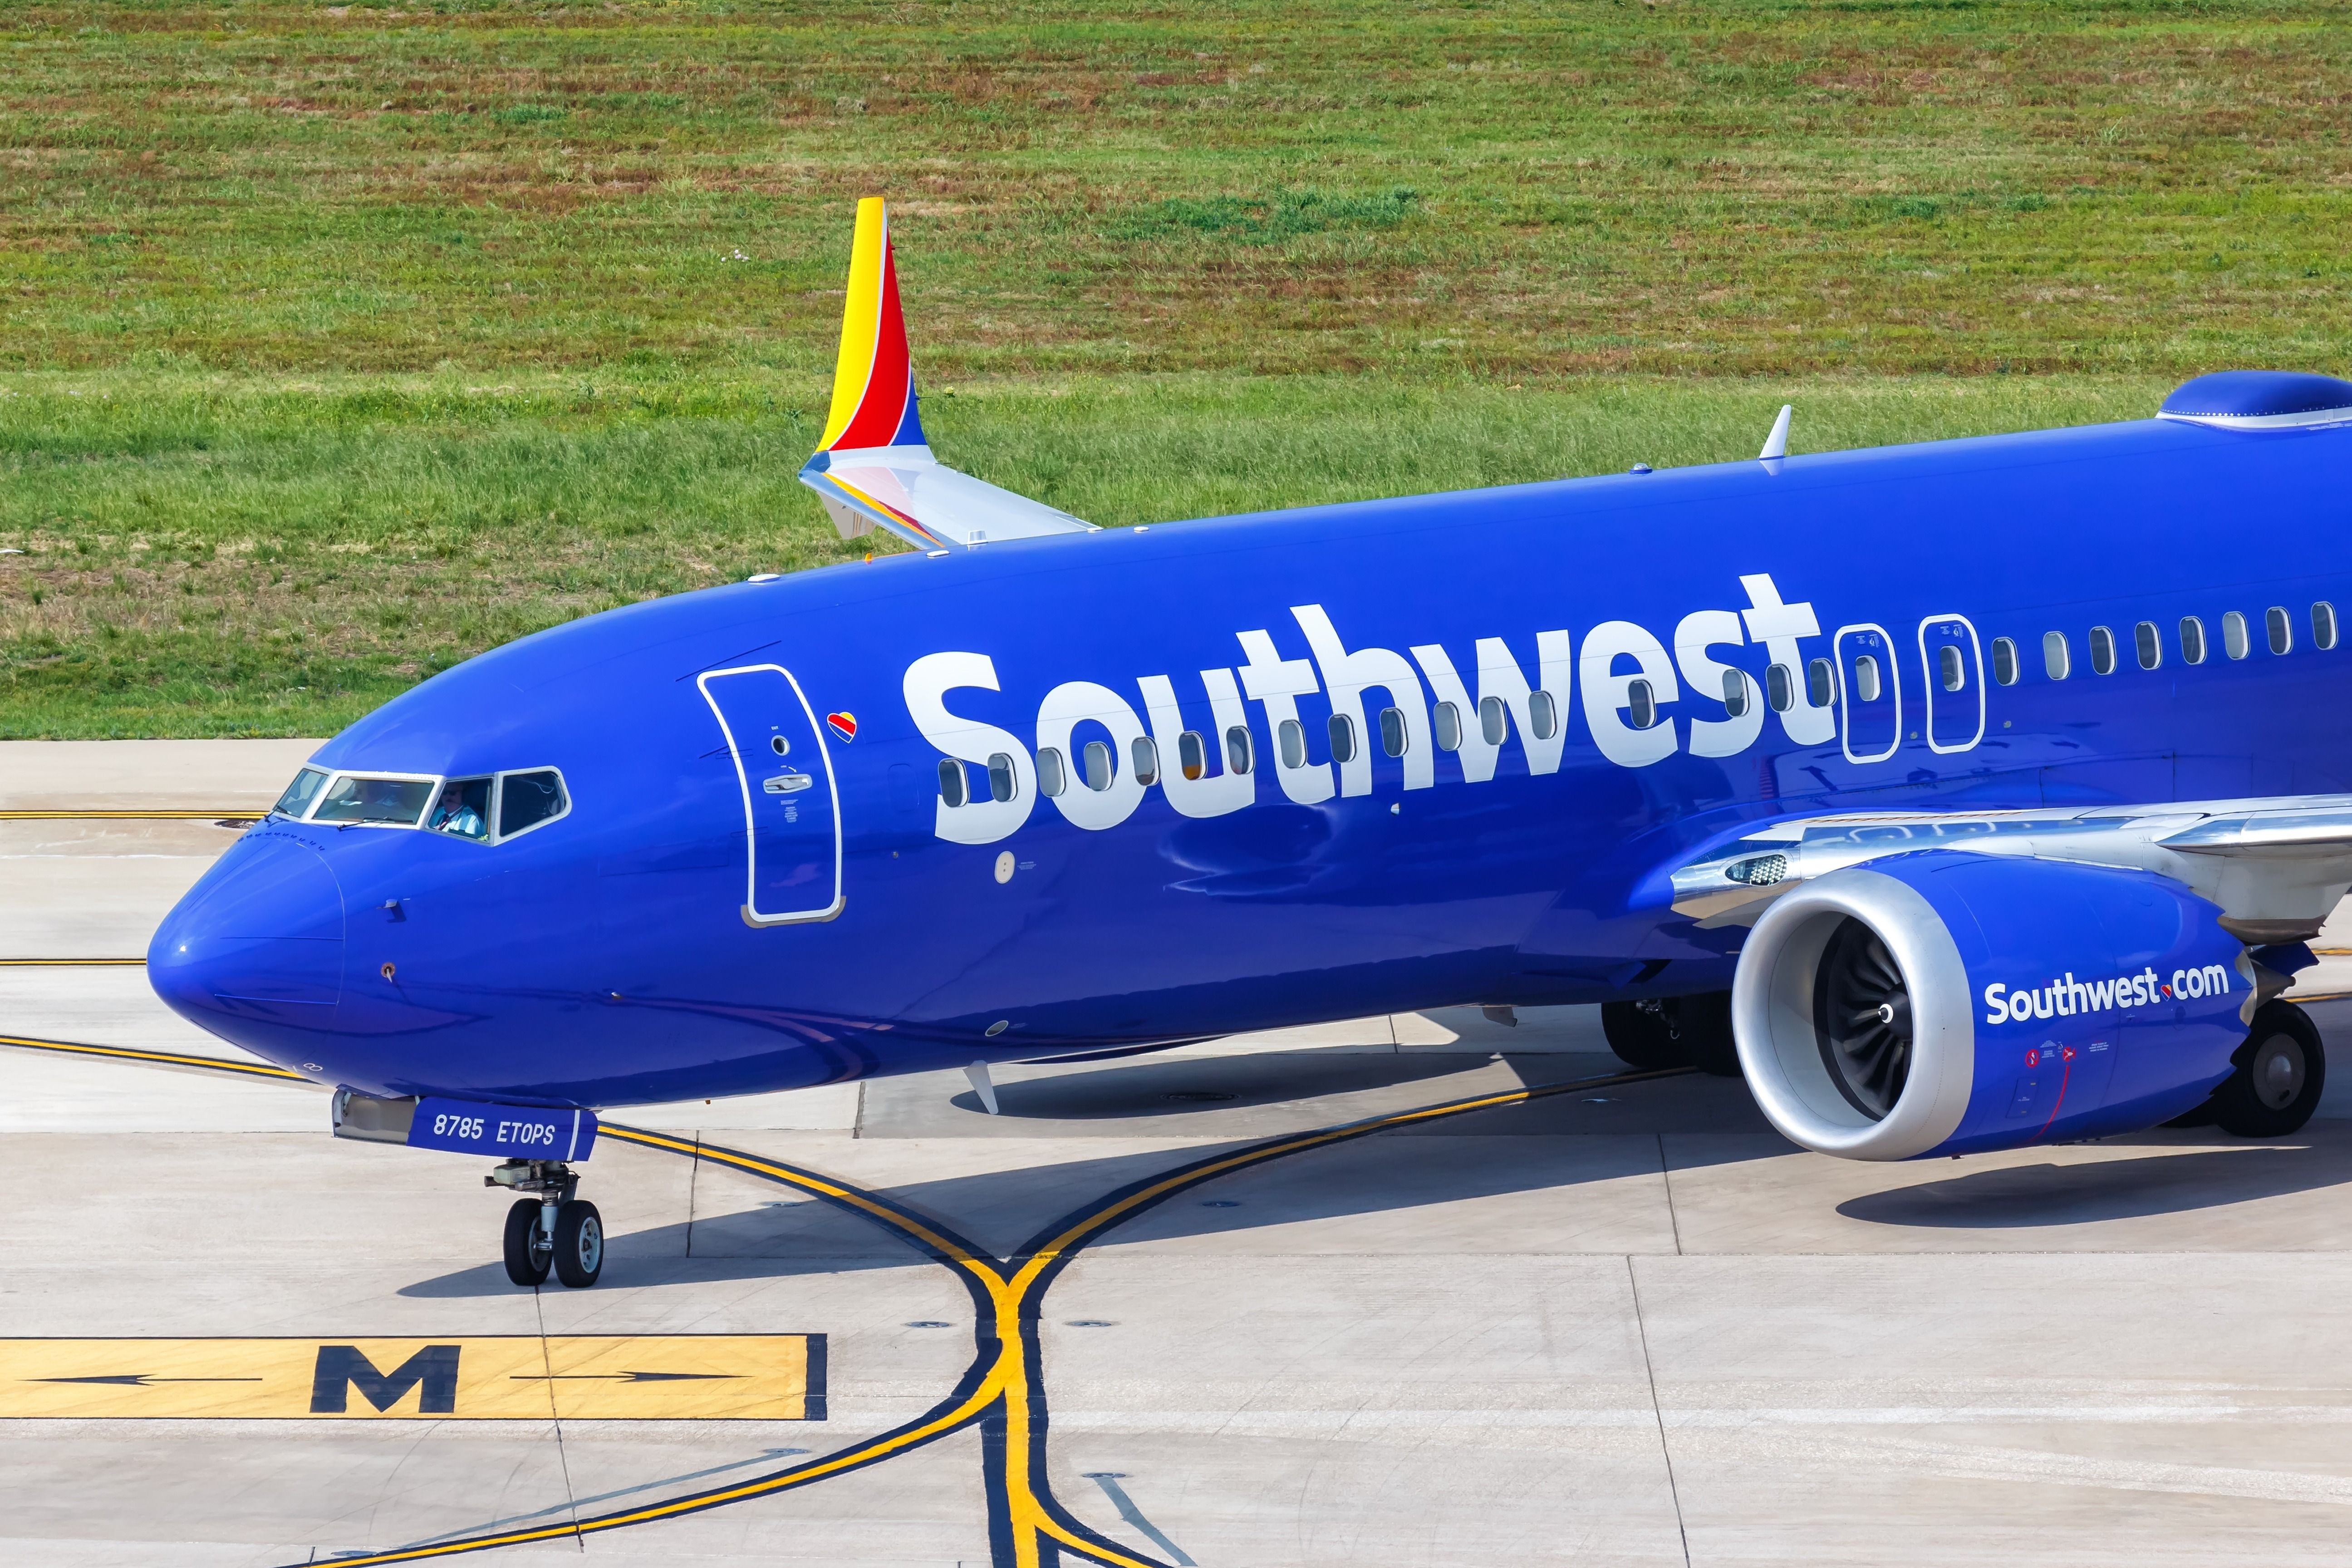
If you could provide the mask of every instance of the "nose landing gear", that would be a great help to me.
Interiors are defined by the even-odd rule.
[[[544,1282],[551,1269],[566,1288],[586,1288],[597,1283],[604,1258],[604,1238],[599,1213],[592,1203],[576,1199],[579,1173],[559,1161],[509,1160],[485,1178],[485,1185],[540,1195],[519,1198],[509,1209],[503,1232],[503,1258],[509,1279],[518,1286],[537,1287]]]

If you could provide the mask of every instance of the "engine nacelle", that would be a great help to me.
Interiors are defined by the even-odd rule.
[[[2219,925],[2220,909],[2171,879],[2129,869],[1940,850],[1895,856],[1828,874],[1786,894],[1760,917],[1741,952],[1733,990],[1733,1023],[1743,1069],[1760,1107],[1782,1134],[1811,1150],[1848,1158],[1891,1161],[2083,1138],[2151,1127],[2198,1105],[2230,1071],[2254,1005],[2254,967],[2242,943]]]

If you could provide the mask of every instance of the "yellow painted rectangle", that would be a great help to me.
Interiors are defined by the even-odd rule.
[[[803,1335],[443,1336],[412,1338],[0,1339],[0,1418],[605,1419],[824,1419],[824,1336]]]

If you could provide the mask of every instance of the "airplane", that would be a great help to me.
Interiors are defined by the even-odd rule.
[[[1801,1147],[1852,1159],[1922,1159],[2100,1137],[2188,1119],[2250,1138],[2290,1135],[2311,1115],[2326,1079],[2322,1038],[2285,991],[2352,871],[2352,687],[2336,605],[2352,599],[2352,552],[2333,528],[2352,489],[2352,384],[2319,374],[2238,370],[2189,380],[2145,420],[1870,449],[1787,455],[1788,410],[1756,459],[1103,530],[944,466],[926,444],[883,202],[859,203],[835,389],[821,446],[801,474],[845,537],[886,530],[916,548],[635,604],[540,632],[438,673],[332,738],[161,924],[148,954],[152,987],[182,1016],[332,1089],[337,1135],[499,1158],[509,1279],[593,1285],[605,1250],[600,1216],[577,1190],[603,1110],[988,1064],[1098,1059],[1225,1035],[1384,1012],[1600,1003],[1609,1043],[1631,1065],[1741,1072],[1770,1122]]]

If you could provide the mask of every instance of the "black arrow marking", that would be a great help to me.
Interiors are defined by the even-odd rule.
[[[551,1381],[590,1380],[625,1381],[634,1383],[693,1380],[737,1380],[745,1374],[728,1374],[630,1371],[606,1374],[512,1374],[510,1381]]]
[[[43,1378],[24,1381],[47,1384],[98,1384],[130,1386],[144,1386],[153,1384],[262,1382],[262,1377],[164,1377],[152,1374],[109,1374],[101,1375]]]

